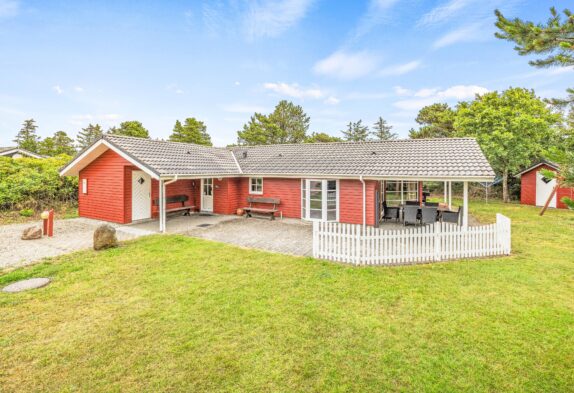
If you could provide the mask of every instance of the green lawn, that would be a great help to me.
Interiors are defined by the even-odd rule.
[[[540,219],[536,208],[474,203],[470,211],[484,222],[494,221],[494,213],[500,211],[513,219],[513,256],[509,257],[392,268],[355,268],[317,260],[253,251],[180,236],[155,236],[128,243],[117,249],[97,253],[88,250],[0,275],[0,286],[23,278],[48,275],[55,280],[49,287],[21,294],[0,294],[0,391],[247,391],[358,392],[407,391],[570,391],[574,390],[574,211],[550,211]]]

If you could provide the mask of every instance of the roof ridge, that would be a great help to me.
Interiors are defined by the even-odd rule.
[[[224,147],[210,146],[193,143],[177,141],[173,141],[160,139],[146,138],[130,136],[123,135],[109,134],[105,134],[101,137],[105,139],[109,137],[115,138],[132,139],[140,141],[146,141],[164,143],[174,144],[178,144],[196,147],[210,149],[216,149],[221,151],[225,151],[229,149]]]
[[[381,140],[352,141],[317,142],[309,143],[279,143],[271,144],[249,145],[240,145],[227,147],[228,150],[268,147],[287,146],[303,146],[332,145],[351,144],[355,145],[370,144],[380,144],[398,142],[403,143],[407,142],[430,141],[438,141],[467,140],[477,140],[473,137],[447,137],[445,138],[418,138],[414,139],[408,138],[399,139]]]

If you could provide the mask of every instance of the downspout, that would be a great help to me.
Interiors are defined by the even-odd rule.
[[[363,201],[362,204],[362,212],[363,228],[363,232],[365,231],[366,227],[366,184],[363,178],[363,175],[360,175],[360,180],[362,184]]]
[[[162,194],[163,200],[160,200],[161,207],[160,221],[161,219],[161,229],[162,233],[166,233],[166,211],[165,213],[166,205],[165,201],[166,199],[166,186],[169,184],[176,182],[178,179],[178,175],[176,175],[173,179],[163,182],[162,190]]]

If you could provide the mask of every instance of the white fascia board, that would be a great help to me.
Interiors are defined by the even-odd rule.
[[[320,179],[359,179],[361,175],[340,175],[336,174],[328,175],[323,174],[319,175],[310,173],[304,174],[281,174],[265,173],[249,174],[243,173],[241,174],[191,174],[177,175],[179,180],[186,179],[213,178],[231,178],[242,177],[246,178],[253,177],[276,178],[284,178],[291,179],[295,178]],[[397,180],[430,181],[475,182],[492,182],[495,176],[483,176],[465,177],[455,176],[451,177],[405,176],[363,176],[363,180]],[[174,174],[172,175],[161,175],[161,179],[167,180],[177,176]]]
[[[75,170],[83,160],[89,158],[92,153],[102,146],[104,146],[113,151],[129,162],[149,175],[154,179],[158,180],[159,176],[153,171],[124,152],[104,139],[100,139],[91,146],[80,155],[67,164],[60,172],[60,176],[73,176],[79,174],[79,171],[84,168],[102,153],[99,154],[79,169]]]

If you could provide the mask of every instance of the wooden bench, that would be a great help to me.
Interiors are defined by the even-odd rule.
[[[191,209],[195,209],[195,206],[187,205],[186,206],[186,202],[190,199],[188,195],[175,195],[166,197],[166,206],[172,204],[180,203],[180,206],[171,207],[166,209],[166,213],[181,211],[184,211],[184,215],[190,215]],[[158,206],[159,211],[159,198],[154,200],[154,206]]]
[[[260,214],[264,215],[269,213],[271,221],[275,219],[275,213],[279,211],[276,207],[281,203],[279,198],[253,197],[248,197],[247,200],[250,206],[242,208],[246,214],[246,218],[252,217],[252,213]],[[267,208],[253,207],[254,204],[259,205],[265,205],[270,206]]]

